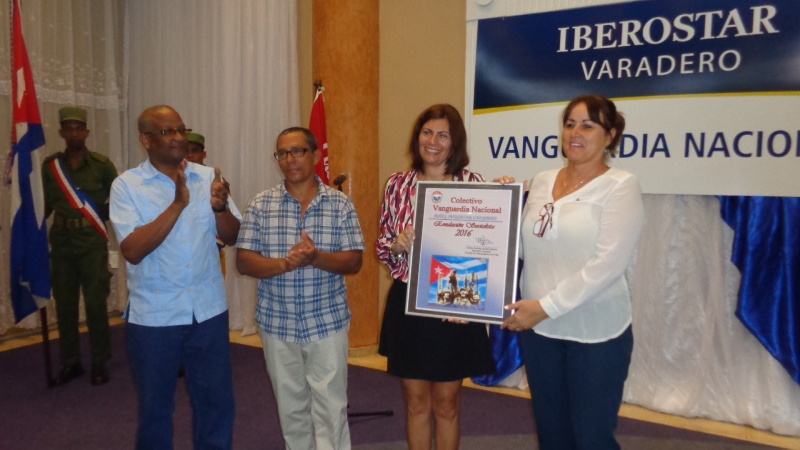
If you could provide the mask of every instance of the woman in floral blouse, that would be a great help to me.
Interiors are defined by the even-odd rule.
[[[459,323],[433,318],[405,315],[405,304],[409,271],[409,254],[414,237],[413,220],[417,181],[455,182],[483,182],[482,176],[464,169],[469,163],[466,147],[466,133],[461,116],[452,105],[441,104],[429,107],[417,118],[412,132],[409,152],[412,159],[412,171],[392,174],[387,183],[381,213],[380,228],[381,232],[376,247],[378,257],[388,267],[394,282],[389,292],[383,320],[379,352],[388,358],[388,373],[402,379],[407,409],[407,436],[410,450],[431,448],[431,412],[435,420],[435,447],[439,450],[458,449],[460,436],[459,415],[462,382],[463,378],[494,373],[495,367],[485,326],[478,323]]]

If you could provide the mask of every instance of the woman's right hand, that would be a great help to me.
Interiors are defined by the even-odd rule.
[[[409,253],[415,236],[414,229],[412,226],[409,226],[400,234],[392,245],[390,250],[393,255],[397,256],[403,253]]]
[[[549,317],[541,306],[539,300],[520,300],[504,307],[505,310],[513,310],[514,314],[501,324],[501,329],[506,329],[512,331],[524,331],[532,328]]]

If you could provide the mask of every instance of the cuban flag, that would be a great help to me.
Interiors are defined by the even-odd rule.
[[[11,186],[11,212],[12,222],[11,235],[10,286],[12,305],[17,323],[38,310],[50,297],[51,283],[44,200],[41,172],[42,149],[45,141],[30,65],[22,33],[18,0],[13,1],[13,45],[12,101],[13,105],[12,151],[9,157],[10,164],[7,173]]]
[[[431,304],[444,303],[458,305],[458,309],[471,310],[485,310],[486,284],[488,265],[488,259],[480,258],[445,256],[433,255],[431,261],[429,284],[428,301]],[[461,294],[470,287],[476,295],[471,298],[462,296],[459,301],[469,300],[470,304],[454,302],[455,298],[451,296],[453,287],[452,281],[456,281],[456,290]]]
[[[309,125],[309,129],[316,137],[321,156],[320,160],[315,168],[315,173],[325,185],[330,185],[329,170],[327,131],[324,104],[324,99],[322,93],[325,89],[320,85],[317,90],[311,113]]]
[[[431,264],[429,280],[431,285],[437,284],[440,280],[445,279],[445,281],[449,277],[451,270],[450,268],[441,262],[434,256],[432,259]]]

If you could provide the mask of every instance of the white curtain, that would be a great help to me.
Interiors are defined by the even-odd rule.
[[[90,136],[86,146],[110,157],[120,173],[147,159],[137,141],[136,118],[144,108],[157,104],[169,104],[178,110],[187,126],[206,136],[207,164],[219,166],[232,185],[233,199],[242,212],[254,194],[278,184],[282,178],[272,155],[277,134],[284,128],[300,123],[297,67],[296,8],[295,0],[193,0],[24,0],[22,4],[24,34],[33,69],[47,142],[45,154],[62,150],[63,142],[58,135],[57,109],[67,104],[80,105],[89,111]],[[255,333],[256,281],[240,276],[235,269],[235,252],[228,248],[226,289],[229,297],[231,328]],[[9,265],[10,193],[5,187],[0,195],[0,299],[0,334],[14,324],[8,288]],[[0,9],[0,121],[10,125],[9,9],[7,0]],[[109,309],[123,310],[127,296],[124,267],[114,271]],[[34,314],[19,325],[29,328],[38,327],[38,316]],[[0,142],[10,142],[10,127],[0,126]],[[51,303],[49,318],[56,318]],[[112,238],[112,250],[119,248]]]
[[[206,137],[207,165],[220,167],[222,175],[231,183],[233,200],[243,213],[250,199],[259,192],[277,185],[283,179],[272,155],[278,133],[285,128],[300,124],[297,65],[296,4],[294,0],[267,1],[259,0],[137,0],[127,2],[126,23],[126,47],[128,51],[129,119],[124,151],[125,168],[134,167],[146,159],[146,153],[137,143],[136,118],[147,107],[158,104],[169,104],[180,113],[185,125]],[[255,333],[256,281],[239,275],[235,269],[235,252],[228,247],[226,288],[229,300],[231,329],[242,329],[245,334]]]
[[[687,417],[697,417],[748,425],[786,435],[800,436],[800,387],[735,316],[740,274],[731,261],[733,232],[721,218],[719,201],[715,196],[645,195],[646,222],[635,262],[629,270],[633,302],[634,351],[624,401],[654,410]]]
[[[48,155],[63,150],[64,142],[59,136],[58,108],[67,105],[77,105],[87,109],[90,133],[87,143],[89,149],[109,156],[119,170],[124,168],[122,153],[122,131],[126,118],[127,103],[124,84],[123,31],[124,0],[25,0],[20,2],[23,31],[34,77],[46,141],[44,154]],[[7,145],[2,152],[3,164],[10,147],[11,114],[10,49],[10,0],[5,0],[0,7],[0,141]],[[5,185],[0,192],[0,287],[0,334],[15,324],[10,301],[9,279],[10,189]],[[110,310],[121,310],[125,306],[124,270],[112,269],[113,277],[108,305]],[[32,315],[19,324],[25,328],[39,327],[38,315]],[[48,308],[50,322],[55,323],[54,305],[51,301]],[[112,235],[111,249],[119,248]],[[85,318],[81,306],[81,321]]]

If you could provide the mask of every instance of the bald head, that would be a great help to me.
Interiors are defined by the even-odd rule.
[[[179,114],[173,108],[163,105],[157,105],[143,111],[138,118],[139,142],[146,151],[151,162],[157,167],[177,167],[185,159],[187,151],[187,133],[192,130],[187,130]]]
[[[158,115],[167,112],[171,112],[178,113],[172,107],[165,105],[155,105],[157,106],[152,106],[144,110],[139,116],[137,122],[139,132],[142,133],[148,132],[153,130],[153,122]]]

